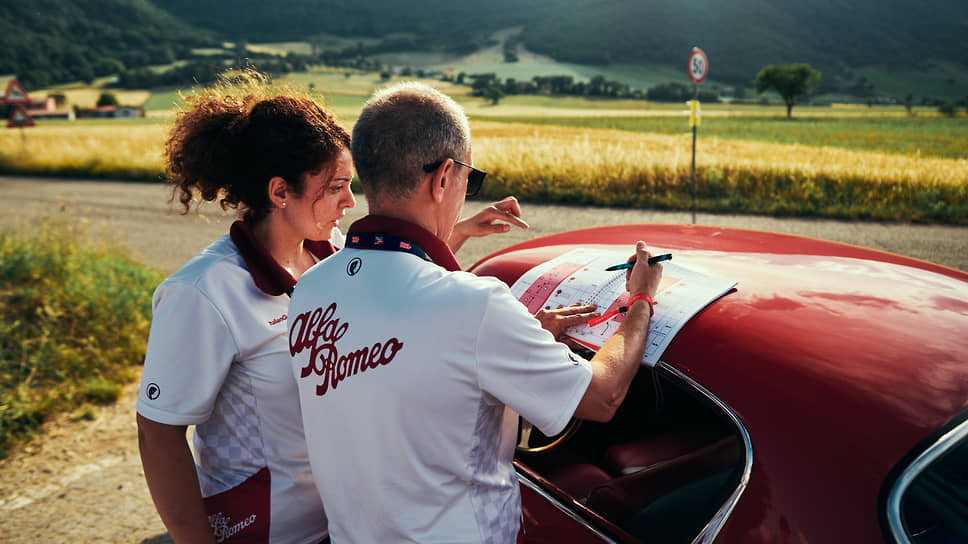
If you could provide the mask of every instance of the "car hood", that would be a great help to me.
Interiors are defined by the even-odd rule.
[[[471,272],[498,277],[509,285],[530,268],[575,247],[622,247],[632,254],[635,240],[646,240],[653,252],[672,251],[676,263],[738,281],[737,288],[701,311],[678,333],[660,360],[701,384],[734,410],[754,434],[772,433],[772,437],[798,443],[828,463],[856,466],[858,457],[872,462],[863,468],[882,475],[908,450],[968,406],[968,274],[947,267],[874,250],[798,236],[751,230],[707,226],[646,224],[593,228],[557,234],[510,246],[477,262]]]

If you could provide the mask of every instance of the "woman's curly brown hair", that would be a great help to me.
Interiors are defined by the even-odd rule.
[[[180,113],[166,143],[165,154],[169,182],[173,184],[172,201],[177,197],[187,214],[196,193],[205,201],[218,201],[223,209],[240,207],[253,222],[265,217],[272,206],[267,193],[268,181],[275,176],[282,177],[297,194],[301,194],[306,173],[316,173],[350,146],[350,137],[333,116],[314,100],[289,89],[282,95],[268,96],[273,91],[259,74],[243,73],[231,81],[186,98],[190,108]]]

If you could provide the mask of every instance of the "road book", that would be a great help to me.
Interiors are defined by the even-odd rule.
[[[585,304],[596,303],[600,314],[624,306],[630,295],[625,289],[626,272],[622,270],[611,272],[605,271],[607,267],[626,261],[632,252],[627,251],[587,248],[574,249],[529,270],[512,285],[511,291],[533,314],[542,309],[552,309],[577,303]],[[653,367],[679,330],[699,311],[734,288],[738,282],[695,270],[674,261],[663,262],[663,276],[655,298],[655,314],[650,323],[648,339],[643,356],[643,363]],[[611,319],[593,327],[585,324],[565,329],[564,334],[577,343],[597,351],[614,332],[623,319],[625,314],[620,313]]]

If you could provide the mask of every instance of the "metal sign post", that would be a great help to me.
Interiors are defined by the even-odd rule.
[[[692,129],[692,160],[691,171],[692,193],[692,223],[696,224],[696,201],[697,195],[695,174],[696,166],[695,154],[696,150],[697,127],[700,123],[700,104],[698,100],[698,87],[705,79],[708,72],[708,60],[704,52],[695,46],[689,56],[688,63],[688,73],[694,84],[694,99],[688,102],[690,107],[689,114],[689,122]]]

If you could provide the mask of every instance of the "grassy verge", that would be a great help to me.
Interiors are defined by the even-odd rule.
[[[143,359],[150,319],[151,292],[162,278],[161,273],[130,260],[125,249],[116,245],[92,242],[85,228],[41,220],[37,226],[0,230],[0,312],[5,317],[0,323],[0,458],[4,457],[12,447],[32,437],[47,416],[70,411],[76,418],[91,417],[90,404],[112,403],[118,398],[123,384],[137,378],[137,366]]]

